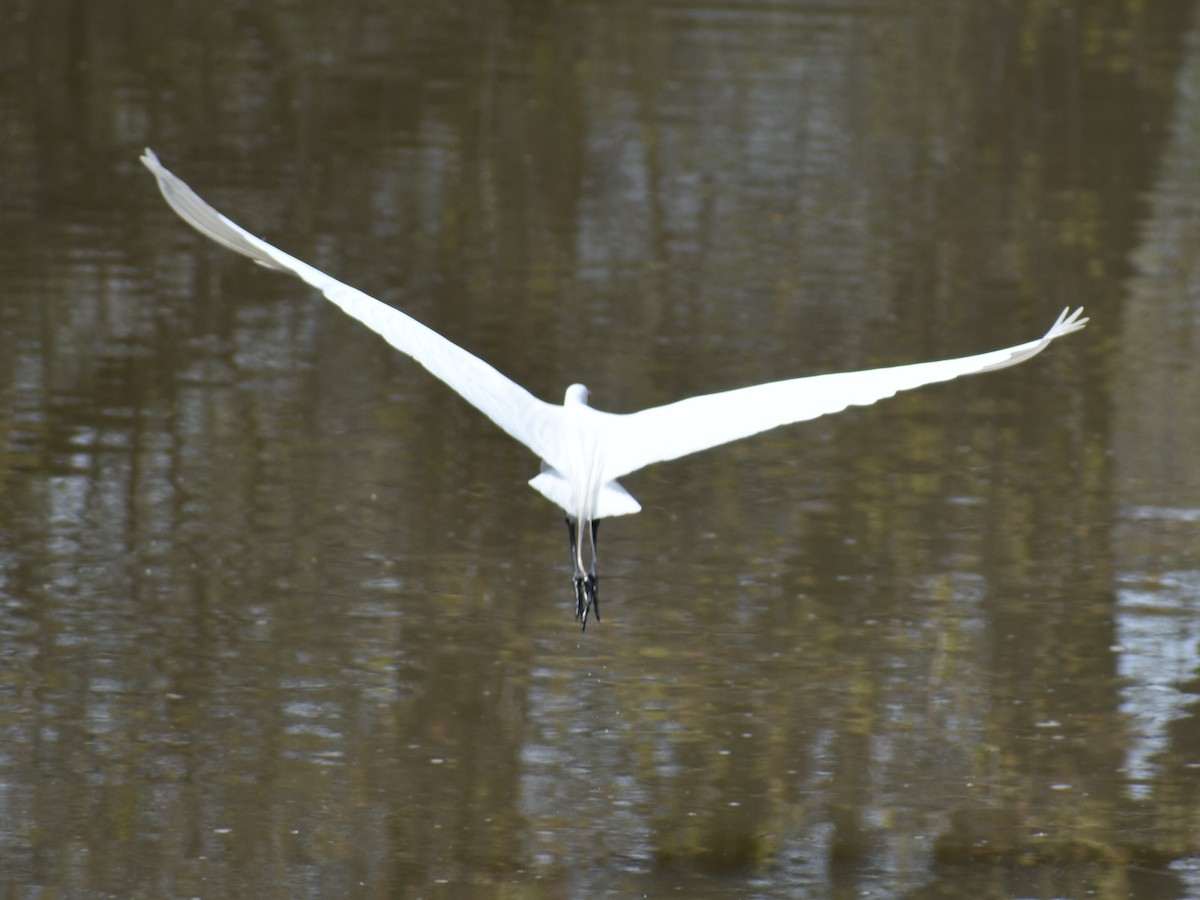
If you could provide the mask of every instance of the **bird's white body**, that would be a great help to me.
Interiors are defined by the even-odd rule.
[[[588,393],[584,385],[574,384],[567,389],[562,407],[560,439],[553,457],[543,457],[543,471],[530,482],[531,486],[577,519],[583,521],[636,513],[642,509],[637,501],[617,482],[608,465],[610,455],[608,449],[618,416],[593,409],[587,405]]]
[[[1065,309],[1043,338],[1012,347],[967,357],[855,372],[802,377],[696,397],[630,414],[607,413],[589,407],[587,388],[575,383],[567,389],[562,406],[541,401],[489,365],[403,313],[335,279],[257,238],[209,206],[147,150],[142,158],[169,205],[200,233],[264,266],[293,274],[324,293],[333,303],[429,370],[542,460],[542,470],[529,484],[567,512],[575,570],[577,614],[583,621],[596,599],[595,524],[601,519],[639,512],[641,507],[616,479],[653,463],[673,459],[777,427],[874,402],[915,387],[1015,365],[1036,355],[1054,340],[1082,328],[1089,320]],[[582,551],[587,527],[591,527],[592,559],[590,574],[584,571]]]

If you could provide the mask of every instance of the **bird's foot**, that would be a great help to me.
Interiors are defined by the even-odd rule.
[[[598,577],[593,573],[575,576],[574,583],[576,598],[576,618],[581,624],[581,630],[586,630],[586,625],[589,612],[594,609],[596,621],[600,621],[598,594]]]

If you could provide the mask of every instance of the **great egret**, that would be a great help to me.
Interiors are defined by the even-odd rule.
[[[586,386],[570,384],[561,406],[539,400],[497,370],[409,316],[333,278],[252,235],[203,201],[190,187],[163,166],[149,148],[141,158],[171,208],[200,233],[266,267],[298,276],[343,310],[430,371],[541,459],[541,472],[528,483],[566,512],[571,553],[577,618],[585,629],[589,610],[599,616],[596,546],[599,519],[639,512],[640,504],[615,480],[650,464],[670,460],[781,426],[885,399],[903,390],[1014,365],[1033,357],[1056,339],[1082,328],[1089,320],[1065,308],[1043,338],[1009,348],[967,357],[855,372],[797,378],[696,397],[630,414],[613,414],[590,408]],[[590,562],[585,568],[584,541],[590,543]]]

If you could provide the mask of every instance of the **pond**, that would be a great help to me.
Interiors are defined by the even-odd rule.
[[[1200,894],[1200,130],[1200,46],[1193,2],[631,2],[237,2],[16,0],[0,45],[0,184],[0,881],[11,896],[510,897],[1185,897]],[[973,354],[1036,339],[1064,306],[1085,306],[1092,324],[1020,367],[932,387],[660,465],[622,479],[644,509],[600,528],[603,620],[577,627],[562,513],[526,486],[539,461],[428,374],[298,281],[266,271],[194,234],[170,212],[137,159],[147,145],[216,207],[257,234],[424,322],[550,402],[584,381],[596,407],[620,413],[760,382]]]

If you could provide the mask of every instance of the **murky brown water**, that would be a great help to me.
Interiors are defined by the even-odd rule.
[[[0,38],[0,873],[6,896],[635,896],[1185,897],[1200,894],[1200,58],[1192,2],[535,3],[12,2]],[[581,636],[575,626],[561,514],[523,485],[538,463],[433,379],[296,282],[264,272],[194,235],[167,210],[135,158],[146,144],[223,210],[280,245],[412,313],[550,400],[584,380],[599,407],[621,411],[769,379],[972,353],[1034,338],[1065,305],[1086,304],[1094,324],[1022,368],[939,387],[652,469],[626,480],[646,510],[601,529],[605,619]]]

